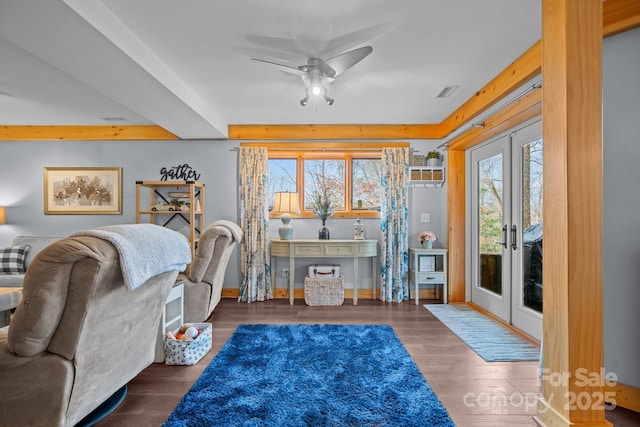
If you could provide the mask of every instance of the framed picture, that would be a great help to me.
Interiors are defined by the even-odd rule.
[[[431,255],[421,255],[423,256],[419,256],[419,272],[431,272],[435,271],[435,256]]]
[[[122,168],[118,167],[44,167],[44,214],[122,214]]]

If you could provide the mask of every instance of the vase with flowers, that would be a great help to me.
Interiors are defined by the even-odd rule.
[[[333,215],[334,210],[331,199],[331,195],[325,186],[321,190],[314,193],[311,206],[314,214],[322,220],[322,227],[319,231],[319,239],[324,240],[328,240],[330,237],[329,230],[326,226],[326,219]]]
[[[433,243],[436,239],[437,240],[436,236],[433,232],[429,231],[424,231],[419,233],[418,238],[423,248],[430,249],[433,247]]]

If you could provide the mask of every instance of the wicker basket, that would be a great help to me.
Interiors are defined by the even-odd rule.
[[[344,300],[344,284],[343,277],[320,277],[312,278],[306,275],[304,285],[305,303],[310,306],[338,306],[343,304]]]

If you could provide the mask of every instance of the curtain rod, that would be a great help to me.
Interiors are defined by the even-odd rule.
[[[266,147],[270,151],[300,151],[298,150],[323,152],[330,151],[366,151],[379,150],[388,147],[409,147],[410,143],[406,142],[388,143],[363,143],[335,142],[330,143],[308,142],[280,143],[241,143],[241,146],[249,146]],[[234,148],[235,151],[240,148]]]
[[[437,147],[437,149],[446,148],[451,140],[456,138],[461,134],[475,127],[484,127],[484,121],[515,102],[529,93],[535,90],[542,88],[542,81],[539,81],[532,84],[530,84],[520,93],[508,100],[504,103],[489,111],[479,115],[477,119],[468,123],[449,135],[444,142]]]

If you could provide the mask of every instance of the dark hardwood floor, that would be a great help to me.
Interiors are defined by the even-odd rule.
[[[300,299],[292,306],[284,299],[248,304],[231,299],[223,299],[209,320],[213,325],[213,349],[194,366],[169,366],[156,363],[145,370],[129,384],[128,394],[119,408],[100,423],[99,427],[114,426],[161,426],[191,386],[239,324],[265,323],[272,324],[385,324],[391,325],[424,376],[444,405],[456,425],[462,427],[491,427],[536,426],[532,419],[536,409],[536,398],[541,390],[537,375],[537,362],[485,362],[464,344],[461,340],[420,305],[407,301],[401,304],[396,304],[360,299],[358,306],[353,306],[350,298],[340,307],[308,307]],[[640,414],[622,409],[607,412],[607,419],[617,426],[640,426]]]

